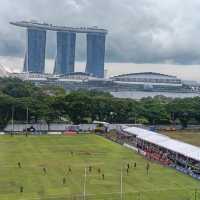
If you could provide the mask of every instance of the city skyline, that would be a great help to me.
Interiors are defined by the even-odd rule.
[[[78,1],[74,0],[61,0],[58,2],[44,0],[42,1],[18,0],[14,1],[8,0],[2,0],[0,11],[0,23],[1,27],[0,40],[0,56],[23,56],[25,43],[23,30],[15,34],[15,28],[8,26],[8,21],[24,20],[22,19],[30,20],[32,19],[62,25],[71,26],[98,26],[110,30],[107,47],[106,58],[106,62],[123,62],[146,63],[170,63],[182,65],[191,64],[200,64],[200,41],[197,39],[200,32],[198,28],[200,24],[198,19],[200,2],[193,0],[189,1],[185,0],[170,0],[163,2],[156,0],[138,0],[134,1],[128,0],[118,1],[120,0],[98,1],[82,0]],[[56,53],[56,42],[51,35],[46,39],[50,41],[47,53],[47,58],[54,58]],[[77,60],[81,61],[85,59],[84,49],[84,45],[85,38],[77,38],[82,45],[79,46],[76,53]],[[54,15],[49,15],[49,13],[54,13]]]
[[[86,65],[85,72],[95,77],[104,78],[105,49],[106,36],[109,31],[105,29],[101,29],[97,27],[73,27],[59,26],[31,20],[32,21],[26,21],[22,20],[24,21],[10,22],[10,24],[21,28],[25,28],[26,33],[26,44],[25,53],[23,73],[24,72],[38,73],[41,74],[45,73],[46,47],[46,36],[49,31],[55,31],[57,36],[55,64],[53,72],[55,74],[64,75],[75,72],[74,69],[75,58],[76,44],[76,36],[78,33],[82,33],[86,34],[87,40],[86,57],[87,61]]]
[[[167,63],[163,64],[154,64],[148,63],[144,64],[130,63],[111,63],[105,62],[106,77],[123,74],[129,73],[146,72],[150,71],[164,74],[173,75],[185,80],[192,80],[200,82],[200,69],[199,65],[182,65],[184,66]],[[1,65],[8,71],[12,73],[13,72],[18,72],[18,73],[23,70],[22,65],[24,61],[23,57],[0,56]],[[55,64],[55,60],[53,59],[46,59],[46,72],[49,73],[53,73],[53,71]],[[75,71],[77,71],[84,72],[85,70],[86,62],[77,62],[79,61],[75,62]]]

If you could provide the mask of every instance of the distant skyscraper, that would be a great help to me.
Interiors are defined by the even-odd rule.
[[[27,22],[29,21],[10,22],[10,24],[27,29],[27,44],[25,57],[24,62],[24,67],[23,72],[44,73],[45,69],[45,61],[46,39],[46,31],[57,31],[57,52],[55,60],[54,74],[63,74],[63,75],[74,72],[75,56],[75,52],[76,34],[79,33],[83,34],[87,34],[87,57],[86,72],[96,77],[103,78],[104,76],[105,45],[105,41],[108,31],[105,29],[101,29],[97,27],[77,27],[57,26],[50,24],[37,22],[32,20],[33,21]]]
[[[54,73],[57,74],[65,74],[69,73],[74,72],[75,54],[75,53],[76,33],[70,32],[57,32],[57,53],[55,63]]]
[[[23,71],[25,72],[30,71],[28,72],[39,73],[44,73],[45,67],[45,58],[46,40],[46,30],[28,29],[27,30],[27,45],[26,52],[25,56],[24,67]]]
[[[87,36],[87,57],[86,72],[92,74],[93,76],[103,78],[104,76],[104,68],[105,50],[105,44],[106,34],[100,33],[88,33]]]

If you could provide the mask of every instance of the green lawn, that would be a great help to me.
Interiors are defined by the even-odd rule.
[[[91,200],[120,200],[120,174],[121,166],[124,165],[123,176],[123,200],[186,200],[195,199],[195,188],[198,188],[197,196],[200,200],[200,182],[179,173],[174,170],[151,163],[150,168],[150,174],[147,176],[145,168],[147,161],[132,151],[101,137],[93,135],[80,135],[78,136],[31,136],[27,137],[23,136],[0,136],[0,200],[24,200],[35,199],[48,200],[52,199],[61,200],[78,200],[83,199],[84,171],[85,167],[92,165],[92,173],[87,172],[86,191],[86,199]],[[131,168],[127,177],[125,166],[129,163],[132,164],[137,161],[137,169]],[[97,171],[98,167],[106,176],[104,181]],[[20,194],[20,186],[24,186],[24,192]],[[62,183],[63,177],[66,177],[66,185]],[[16,163],[21,162],[22,168],[20,169]],[[67,173],[70,166],[72,170],[72,174]],[[47,170],[46,176],[43,171],[44,166]],[[74,152],[72,156],[70,152]]]

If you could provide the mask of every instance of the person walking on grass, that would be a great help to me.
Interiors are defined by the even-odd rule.
[[[89,171],[91,174],[92,170],[92,166],[89,166]]]
[[[24,189],[23,186],[20,186],[20,193],[23,193]]]
[[[129,168],[126,169],[127,175],[128,177],[129,172]]]
[[[64,186],[66,183],[66,178],[64,177],[62,181]]]
[[[146,168],[147,175],[149,175],[150,165],[151,164],[147,163]]]
[[[106,179],[105,178],[105,175],[103,173],[102,175],[102,180]]]
[[[18,162],[18,168],[21,168],[21,164],[22,163]]]
[[[45,175],[47,172],[47,170],[44,166],[43,171]]]
[[[73,172],[72,171],[71,167],[70,166],[68,169],[68,174]]]
[[[101,172],[101,169],[99,167],[98,169],[98,174],[102,173]]]

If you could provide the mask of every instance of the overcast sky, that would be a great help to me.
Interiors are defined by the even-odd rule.
[[[92,26],[96,25],[109,30],[109,34],[107,38],[107,61],[118,62],[151,63],[197,64],[200,64],[200,0],[0,0],[1,4],[0,9],[0,55],[24,56],[25,38],[26,35],[24,29],[9,25],[9,21],[28,20],[32,19],[60,25],[83,26]],[[78,60],[83,60],[85,55],[85,38],[82,36],[78,38],[76,55]],[[55,57],[55,35],[49,32],[48,37],[48,47],[47,56]]]

